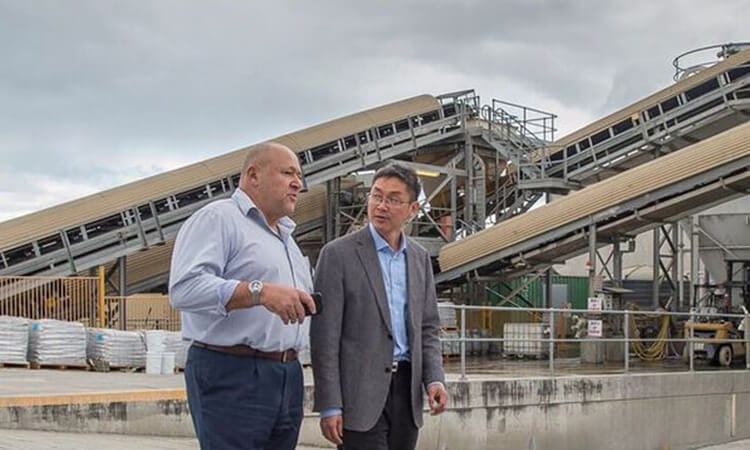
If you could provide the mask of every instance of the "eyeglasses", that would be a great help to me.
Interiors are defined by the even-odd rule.
[[[384,202],[386,206],[391,207],[397,207],[410,202],[400,200],[400,199],[393,197],[385,197],[379,194],[371,193],[367,194],[368,202],[374,205],[378,205],[382,202]]]

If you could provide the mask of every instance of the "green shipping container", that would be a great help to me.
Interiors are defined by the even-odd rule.
[[[553,284],[563,284],[567,286],[567,299],[573,309],[586,309],[587,305],[588,291],[589,282],[587,277],[566,276],[556,276],[553,276]],[[511,300],[514,303],[506,302],[503,306],[513,306],[513,303],[519,306],[524,307],[544,307],[544,280],[540,278],[526,286],[517,294],[517,298]],[[500,283],[488,286],[493,290],[488,293],[488,300],[490,305],[499,305],[503,298],[521,286],[526,282],[527,277],[523,277],[507,283]]]

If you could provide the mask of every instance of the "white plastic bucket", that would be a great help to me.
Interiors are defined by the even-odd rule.
[[[162,354],[161,363],[161,374],[165,375],[169,375],[174,374],[175,366],[175,352],[166,352]]]
[[[165,337],[165,333],[160,330],[149,330],[145,332],[146,338],[146,348],[148,352],[152,352],[161,353],[164,351]]]
[[[147,351],[146,354],[146,374],[152,374],[157,375],[162,373],[162,363],[163,355],[161,352],[157,352]]]

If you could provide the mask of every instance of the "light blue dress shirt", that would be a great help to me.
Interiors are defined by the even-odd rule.
[[[369,223],[369,229],[373,238],[378,255],[390,312],[394,341],[394,361],[410,360],[407,323],[408,311],[407,299],[408,295],[407,278],[407,270],[406,237],[402,234],[400,247],[397,251],[393,250],[385,239]]]
[[[299,350],[309,346],[309,319],[302,324],[284,325],[280,318],[262,306],[237,309],[227,312],[225,307],[239,282],[257,280],[294,287],[309,293],[312,289],[310,266],[291,236],[296,224],[285,216],[278,223],[279,235],[271,229],[262,213],[244,191],[237,189],[229,199],[215,201],[198,210],[181,228],[175,241],[170,276],[170,303],[181,312],[183,338],[215,345],[229,346],[243,344],[262,351],[280,351],[292,348]]]

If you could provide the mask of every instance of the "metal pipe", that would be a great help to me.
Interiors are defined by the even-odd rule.
[[[555,330],[555,319],[554,312],[551,307],[549,310],[550,330],[549,347],[549,368],[550,374],[554,374],[554,370]]]
[[[461,312],[461,340],[460,344],[461,350],[460,356],[461,360],[461,380],[466,380],[466,309],[462,307]]]
[[[695,314],[695,310],[691,308],[690,315],[690,322],[691,326],[689,328],[689,344],[688,342],[689,348],[689,368],[690,372],[694,372],[694,334]]]
[[[624,369],[625,373],[629,373],[629,349],[630,345],[629,340],[630,336],[629,335],[629,312],[627,309],[624,311],[623,320],[624,342]]]

